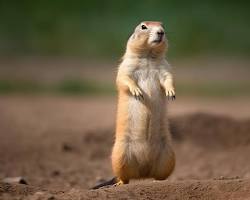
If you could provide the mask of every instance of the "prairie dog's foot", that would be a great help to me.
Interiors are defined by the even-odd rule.
[[[176,96],[175,98],[175,92],[174,87],[170,86],[167,86],[165,89],[166,97],[167,95],[168,99],[175,100]]]
[[[144,99],[142,92],[139,87],[135,86],[130,86],[129,89],[131,93],[137,100]]]
[[[113,185],[114,187],[119,186],[125,184],[121,179],[120,181],[119,181],[115,184]]]

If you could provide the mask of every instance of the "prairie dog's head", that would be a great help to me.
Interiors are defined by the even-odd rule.
[[[135,28],[134,32],[129,39],[127,45],[127,51],[128,51],[134,54],[149,55],[155,57],[160,56],[158,55],[163,55],[167,46],[167,40],[165,36],[165,32],[163,26],[161,22],[151,21],[144,21],[146,22],[142,22]]]

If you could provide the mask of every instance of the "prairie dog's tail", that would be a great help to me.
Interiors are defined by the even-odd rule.
[[[117,177],[113,177],[113,178],[107,181],[101,182],[103,183],[98,184],[95,186],[90,189],[98,189],[102,187],[116,184],[118,181],[117,182]]]

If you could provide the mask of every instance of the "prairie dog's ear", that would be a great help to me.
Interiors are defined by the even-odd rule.
[[[133,34],[129,36],[128,41],[134,40],[136,37],[135,33],[131,33]]]
[[[133,34],[132,35],[133,40],[134,39],[137,38],[139,30],[138,29],[138,25],[134,30]]]

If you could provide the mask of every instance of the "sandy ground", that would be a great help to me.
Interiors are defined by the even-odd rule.
[[[128,185],[100,189],[94,191],[88,189],[102,179],[108,179],[113,176],[109,158],[113,142],[116,100],[110,97],[62,97],[34,96],[0,96],[0,180],[9,177],[24,176],[29,185],[0,183],[0,199],[126,199],[250,199],[250,162],[249,158],[250,144],[250,99],[232,99],[228,100],[218,99],[179,99],[175,102],[169,104],[170,121],[177,161],[176,169],[170,178],[165,181],[141,180],[132,182]]]

